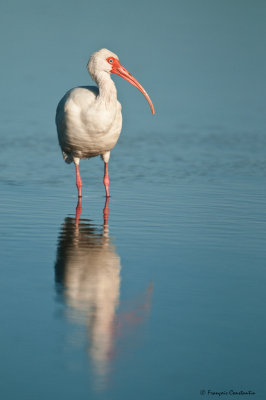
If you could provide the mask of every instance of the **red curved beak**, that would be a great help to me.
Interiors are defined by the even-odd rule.
[[[114,60],[116,61],[113,66],[111,72],[120,76],[129,82],[137,88],[144,96],[148,102],[152,112],[152,114],[155,114],[155,112],[153,104],[149,96],[145,90],[135,78],[120,64],[118,60]]]

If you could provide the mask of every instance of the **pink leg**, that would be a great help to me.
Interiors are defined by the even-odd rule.
[[[108,223],[109,209],[109,197],[106,197],[105,206],[103,210],[104,222],[104,227],[108,227]]]
[[[106,197],[110,197],[109,192],[109,182],[108,167],[108,163],[105,162],[104,177],[103,184],[104,182],[106,193]]]
[[[82,193],[81,191],[82,185],[82,181],[80,175],[79,169],[79,165],[77,164],[75,164],[76,172],[76,184],[78,191],[78,197],[82,197]]]
[[[78,198],[78,203],[76,209],[76,228],[78,228],[79,224],[80,214],[81,216],[82,208],[81,197]]]

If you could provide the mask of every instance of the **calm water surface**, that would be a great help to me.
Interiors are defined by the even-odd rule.
[[[2,48],[0,114],[1,147],[0,170],[0,258],[1,262],[0,397],[5,400],[89,399],[112,400],[132,400],[141,399],[164,400],[215,398],[219,395],[202,395],[200,391],[253,391],[257,395],[233,396],[259,400],[266,399],[265,370],[265,346],[266,320],[265,315],[266,161],[265,108],[266,90],[265,67],[266,7],[263,1],[179,1],[153,2],[136,0],[130,12],[121,1],[90,3],[53,0],[44,2],[11,0],[1,8],[0,40]],[[119,54],[121,63],[140,80],[154,102],[156,114],[152,116],[144,99],[132,86],[115,76],[124,117],[124,128],[117,147],[112,151],[110,163],[111,197],[107,205],[104,195],[102,161],[98,158],[81,162],[80,168],[84,186],[82,204],[77,204],[74,169],[63,162],[57,142],[54,120],[55,108],[60,98],[70,87],[91,84],[85,68],[90,53],[104,46]],[[233,395],[223,395],[223,399],[231,399]]]
[[[1,215],[1,287],[2,319],[1,337],[2,349],[1,375],[5,377],[0,386],[6,399],[23,398],[95,398],[119,399],[141,397],[161,399],[167,391],[167,398],[198,398],[200,389],[220,389],[251,390],[265,394],[265,310],[265,233],[266,229],[265,192],[263,178],[251,176],[245,179],[214,179],[213,172],[206,178],[204,170],[198,172],[203,178],[191,174],[187,177],[158,183],[154,174],[151,183],[136,177],[130,182],[120,182],[118,165],[114,161],[112,195],[109,204],[105,205],[104,192],[101,182],[88,183],[81,204],[77,205],[73,178],[63,184],[6,182],[2,184]]]

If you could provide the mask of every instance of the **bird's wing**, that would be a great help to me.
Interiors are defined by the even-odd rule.
[[[69,108],[75,107],[75,106],[81,109],[84,108],[85,105],[89,107],[92,102],[94,102],[99,93],[99,89],[94,86],[82,86],[84,87],[79,87],[69,90],[60,101],[57,107],[56,114],[56,124],[60,123],[62,119],[64,119]]]
[[[94,102],[99,92],[98,88],[93,86],[82,86],[84,87],[79,87],[69,90],[60,101],[57,107],[56,114],[56,123],[59,143],[63,152],[63,156],[66,162],[71,162],[73,158],[68,156],[68,153],[65,148],[65,135],[67,131],[69,123],[69,119],[74,119],[79,122],[81,110],[89,109],[90,105]],[[75,118],[76,115],[79,118]]]

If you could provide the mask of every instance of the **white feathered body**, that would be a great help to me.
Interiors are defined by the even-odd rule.
[[[75,88],[68,91],[58,104],[56,115],[56,122],[59,142],[65,161],[69,163],[73,161],[73,158],[83,159],[100,155],[104,156],[107,152],[109,157],[109,152],[117,143],[122,127],[122,123],[121,104],[117,101],[115,85],[110,78],[108,83],[100,97],[98,88],[93,86]]]

